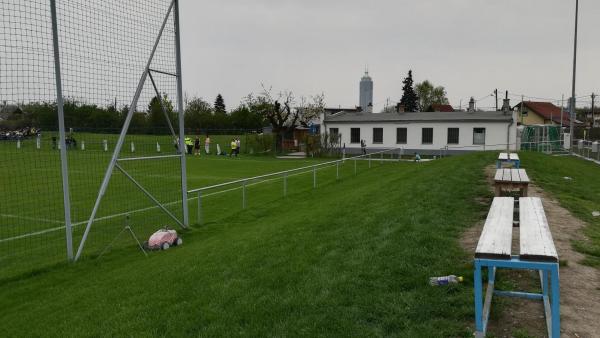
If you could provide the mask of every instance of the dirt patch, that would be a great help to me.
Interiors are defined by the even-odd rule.
[[[600,270],[580,264],[585,257],[573,249],[571,243],[575,241],[587,241],[581,230],[587,225],[560,206],[559,202],[532,182],[529,186],[529,196],[541,197],[561,264],[560,268],[561,302],[561,337],[600,337]],[[494,297],[487,334],[497,337],[512,337],[518,334],[524,334],[535,337],[546,337],[547,333],[545,325],[543,305],[540,301]],[[535,272],[523,271],[498,271],[497,288],[507,285],[511,288],[522,290],[539,292],[539,278]],[[463,233],[461,245],[469,252],[474,252],[484,224],[484,219]],[[491,192],[493,190],[493,179],[496,168],[492,165],[485,169]],[[518,231],[513,231],[513,250],[518,253]]]

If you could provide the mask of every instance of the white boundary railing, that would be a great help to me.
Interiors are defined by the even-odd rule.
[[[248,182],[258,180],[263,180],[262,182],[270,181],[269,179],[282,177],[283,181],[283,196],[287,196],[287,179],[290,174],[296,175],[313,172],[313,189],[317,188],[317,171],[329,167],[336,166],[336,180],[340,180],[340,173],[339,168],[340,164],[349,161],[354,161],[354,174],[358,175],[357,160],[361,160],[368,161],[368,167],[372,168],[372,161],[380,160],[380,162],[392,160],[400,161],[403,152],[403,148],[393,148],[367,154],[339,159],[302,167],[252,177],[244,178],[222,183],[194,189],[188,190],[188,201],[190,195],[196,194],[197,204],[197,224],[202,224],[202,196],[205,191],[233,185],[241,185],[242,195],[242,209],[246,209],[246,189]],[[384,159],[385,152],[390,154],[389,159]],[[374,155],[379,155],[379,158],[374,157]]]
[[[600,164],[600,142],[580,139],[574,139],[572,147],[573,151],[573,155],[587,159],[595,162]]]

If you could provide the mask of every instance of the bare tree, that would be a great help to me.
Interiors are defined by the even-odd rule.
[[[299,126],[308,126],[310,122],[318,117],[324,110],[325,105],[324,100],[324,94],[311,96],[309,101],[304,96],[297,100],[292,91],[283,91],[276,94],[272,94],[272,87],[266,87],[263,83],[262,87],[263,91],[257,96],[251,94],[247,96],[245,104],[260,115],[271,124],[273,131],[276,135],[276,146],[279,150],[283,142],[286,133],[292,131]]]

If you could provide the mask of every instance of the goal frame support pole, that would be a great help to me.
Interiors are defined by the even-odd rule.
[[[54,59],[56,88],[56,97],[59,131],[60,156],[61,164],[62,187],[63,193],[64,215],[66,241],[67,257],[69,261],[73,261],[72,223],[71,216],[70,196],[68,170],[68,164],[65,132],[64,113],[64,106],[62,90],[62,84],[60,62],[59,44],[58,37],[58,29],[56,7],[56,0],[50,0],[52,27]]]

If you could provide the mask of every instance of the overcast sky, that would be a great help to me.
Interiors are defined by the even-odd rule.
[[[478,99],[492,93],[494,88],[515,94],[554,99],[570,96],[575,0],[426,0],[420,1],[378,0],[213,0],[193,1],[181,1],[183,77],[185,91],[190,96],[200,96],[212,102],[219,92],[224,96],[228,109],[234,108],[247,93],[261,92],[261,83],[273,87],[274,91],[291,90],[298,96],[308,96],[323,92],[328,106],[358,106],[358,85],[366,64],[374,81],[375,112],[381,110],[389,97],[391,103],[398,101],[402,94],[402,80],[409,69],[413,70],[415,82],[427,79],[446,88],[451,105],[465,105],[471,95]],[[600,1],[580,0],[577,96],[600,92]],[[488,96],[478,103],[479,107],[494,106],[494,99]],[[511,96],[511,103],[516,104],[519,98]],[[587,97],[580,99],[582,105],[591,99]]]

